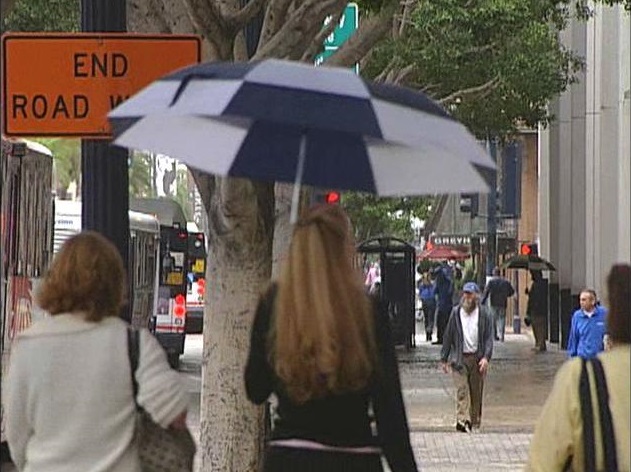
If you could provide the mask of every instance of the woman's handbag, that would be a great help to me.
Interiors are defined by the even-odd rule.
[[[137,414],[135,429],[135,439],[137,443],[141,465],[143,472],[189,472],[193,470],[193,460],[196,449],[195,443],[188,429],[181,429],[163,428],[152,420],[150,416],[137,402],[138,385],[135,376],[139,361],[139,332],[131,327],[128,327],[128,353],[131,367],[134,398],[136,404]]]

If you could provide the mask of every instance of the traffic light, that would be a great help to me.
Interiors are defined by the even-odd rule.
[[[538,244],[536,243],[522,243],[520,247],[520,254],[523,255],[538,255]]]
[[[311,201],[311,205],[322,204],[339,204],[341,200],[341,196],[340,192],[332,190],[328,190],[314,189],[312,192]]]
[[[460,195],[460,211],[464,213],[470,213],[472,217],[476,217],[479,213],[479,198],[478,194],[474,193],[464,193]]]

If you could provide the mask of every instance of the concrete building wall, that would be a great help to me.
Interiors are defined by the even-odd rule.
[[[629,169],[629,60],[629,15],[619,6],[609,7],[598,4],[594,7],[594,17],[588,21],[574,20],[561,35],[564,44],[585,58],[586,65],[577,82],[551,105],[551,111],[558,119],[547,129],[542,131],[541,142],[546,146],[540,150],[540,234],[542,253],[551,259],[559,270],[551,275],[551,301],[558,304],[561,340],[565,342],[571,313],[575,305],[578,294],[583,287],[590,286],[602,294],[606,273],[614,262],[630,261],[631,245],[631,209],[630,205],[631,173]]]
[[[523,145],[521,184],[521,217],[518,223],[517,239],[518,243],[527,242],[538,242],[538,233],[537,235],[539,217],[538,212],[538,188],[539,184],[538,145],[538,133],[521,134],[520,139]],[[513,274],[509,273],[509,278],[518,292],[517,309],[521,319],[525,316],[527,301],[525,290],[530,284],[529,272],[522,270],[515,270]]]

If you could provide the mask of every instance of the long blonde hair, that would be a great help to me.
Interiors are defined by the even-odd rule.
[[[296,225],[288,256],[281,271],[268,344],[270,362],[292,400],[298,404],[330,394],[358,391],[367,385],[376,368],[376,355],[373,307],[364,290],[360,276],[353,266],[354,247],[349,218],[338,205],[324,205],[312,209]]]

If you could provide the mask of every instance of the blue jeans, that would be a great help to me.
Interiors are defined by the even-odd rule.
[[[423,300],[423,308],[425,328],[426,333],[431,336],[434,327],[436,308],[436,303],[432,301],[427,301]]]
[[[494,324],[494,330],[496,338],[503,342],[505,337],[506,313],[506,308],[502,307],[498,307],[490,306],[489,309],[493,316]]]

